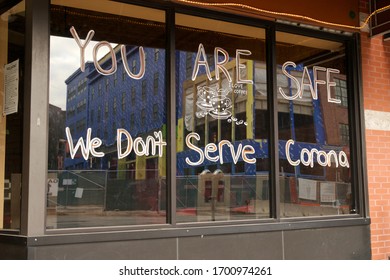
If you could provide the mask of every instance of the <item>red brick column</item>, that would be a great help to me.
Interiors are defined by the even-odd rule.
[[[371,227],[372,259],[388,259],[390,256],[390,42],[384,42],[382,36],[370,38],[368,32],[361,32],[361,46],[364,106],[366,121],[366,135],[367,165],[369,200],[369,209],[372,222]],[[360,0],[360,12],[368,14],[368,0]]]

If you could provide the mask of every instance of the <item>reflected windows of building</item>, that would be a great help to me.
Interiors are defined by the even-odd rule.
[[[256,122],[263,115],[257,115],[253,104],[255,100],[263,100],[265,105],[262,109],[267,112],[267,95],[266,86],[261,97],[255,90],[258,84],[265,82],[256,77],[265,76],[259,72],[266,70],[265,55],[265,29],[225,22],[180,14],[176,14],[176,60],[176,72],[178,77],[176,81],[177,99],[183,101],[179,105],[177,113],[177,123],[184,124],[178,128],[177,144],[176,215],[178,223],[189,222],[243,220],[269,217],[269,198],[263,199],[263,189],[268,187],[268,168],[261,174],[256,172],[257,161],[263,160],[267,153],[261,145],[255,145],[256,141],[268,141],[268,127],[260,128],[262,132],[257,134],[264,139],[255,139]]]
[[[74,40],[74,31],[84,39],[91,29],[95,32],[86,55],[101,41],[112,42],[114,55],[110,55],[111,49],[100,48],[96,63],[85,62],[85,71],[81,71],[79,61],[50,81],[50,88],[65,84],[63,89],[66,117],[61,128],[63,138],[67,137],[67,151],[63,165],[66,172],[49,172],[49,177],[60,181],[57,195],[48,197],[48,207],[63,206],[61,215],[48,210],[47,219],[48,228],[88,227],[167,224],[168,191],[176,192],[174,215],[176,223],[255,220],[273,218],[271,203],[276,203],[281,218],[336,216],[352,213],[355,196],[351,175],[355,163],[351,162],[351,113],[348,109],[349,96],[352,90],[347,88],[348,79],[346,41],[331,39],[320,32],[314,37],[295,33],[298,29],[282,29],[292,31],[276,31],[276,41],[266,41],[266,29],[233,20],[226,21],[179,13],[175,14],[175,44],[174,63],[175,84],[166,89],[166,56],[165,11],[134,5],[102,0],[95,5],[52,0],[51,10],[51,69],[62,69],[55,57],[65,45],[79,52]],[[92,205],[108,215],[87,221],[81,215],[68,212],[65,206],[82,207]],[[175,140],[176,167],[166,166],[170,159],[163,144],[170,145]],[[266,65],[266,48],[274,44],[276,52],[276,65]],[[272,69],[276,71],[276,89],[270,91],[266,74]],[[95,153],[81,147],[91,131]],[[166,101],[167,93],[174,89],[175,108],[168,108]],[[276,149],[279,157],[275,165],[271,165],[271,152]],[[174,168],[176,178],[169,178],[168,168]],[[115,73],[110,72],[114,61],[118,68]],[[270,133],[272,124],[277,128],[276,135]],[[273,99],[277,108],[267,108]],[[65,127],[69,127],[71,135],[64,135]],[[170,119],[166,111],[174,113],[175,119]],[[122,75],[122,83],[117,83],[117,75]],[[171,187],[166,185],[169,180],[175,180]],[[75,26],[73,32],[63,26]],[[174,131],[177,139],[169,138]],[[275,180],[279,186],[270,186]],[[117,111],[118,101],[122,110]],[[276,199],[272,192],[280,194]],[[51,89],[50,97],[56,95]],[[54,157],[50,150],[49,159]]]
[[[113,84],[114,82],[114,87],[118,86],[117,85],[117,78],[118,80],[117,76],[117,72],[115,72],[114,75],[114,80]]]
[[[155,49],[154,50],[154,62],[158,62],[159,58],[160,52],[158,48],[157,48]]]
[[[155,73],[154,75],[153,86],[153,90],[155,96],[158,92],[159,86],[159,73]]]
[[[350,125],[341,123],[339,124],[340,138],[340,143],[343,145],[349,145],[350,141],[349,126]]]
[[[353,206],[350,199],[352,192],[350,170],[353,164],[350,160],[349,149],[349,112],[343,104],[348,104],[348,92],[346,86],[346,47],[342,42],[332,41],[283,32],[276,32],[276,51],[277,66],[278,116],[279,138],[287,141],[281,143],[279,160],[280,170],[283,175],[280,179],[280,205],[282,217],[325,216],[349,214]]]
[[[345,107],[348,107],[348,100],[347,87],[346,80],[335,78],[334,81],[336,83],[335,90],[335,95],[336,99],[340,100],[341,105]]]
[[[136,100],[136,90],[134,86],[131,88],[131,102],[132,106],[135,106]]]
[[[58,126],[67,142],[68,151],[64,159],[64,172],[49,171],[48,177],[58,179],[58,193],[48,195],[48,208],[46,222],[48,229],[65,228],[142,225],[147,224],[166,224],[165,180],[166,176],[165,149],[161,155],[158,149],[147,152],[141,149],[146,142],[145,134],[154,138],[147,141],[156,141],[155,135],[163,135],[166,125],[165,109],[166,105],[164,82],[158,85],[159,91],[155,92],[154,99],[165,110],[157,111],[158,119],[151,104],[147,109],[140,101],[146,101],[147,92],[146,84],[154,85],[155,73],[165,73],[165,55],[161,55],[166,45],[165,26],[165,12],[161,10],[123,3],[101,0],[89,4],[84,2],[51,0],[50,13],[50,68],[53,73],[50,80],[50,102],[66,103],[66,119],[63,126]],[[83,43],[91,30],[93,34],[85,49],[85,64],[80,63],[80,59],[75,60],[65,67],[58,61],[63,61],[62,55],[80,55],[80,50],[75,38],[79,37]],[[96,152],[93,156],[90,150],[81,148],[81,143],[85,146],[89,132]],[[58,99],[54,88],[63,88],[65,102]],[[147,52],[155,57],[154,63],[146,62]],[[139,155],[134,154],[135,146],[127,150],[127,146],[136,142]],[[117,137],[118,128],[122,128],[122,138]],[[96,209],[100,209],[105,215],[97,215]],[[84,219],[82,213],[89,215],[89,219]],[[68,211],[82,208],[86,211]],[[126,102],[132,107],[128,112]],[[65,126],[70,128],[65,136]],[[137,78],[136,74],[143,75],[142,79]],[[142,48],[145,52],[145,58],[141,54]],[[122,74],[122,83],[117,82]],[[62,209],[59,212],[51,209]],[[125,98],[128,91],[129,99]],[[142,95],[137,97],[137,91]],[[165,135],[160,141],[165,141]],[[49,139],[53,136],[50,131]],[[87,102],[88,91],[90,95]],[[71,136],[73,143],[69,142]],[[130,135],[133,141],[129,141]]]
[[[122,92],[121,99],[121,108],[122,112],[124,112],[126,107],[126,92]]]
[[[155,121],[158,120],[159,109],[158,104],[154,104],[153,107],[153,118]]]
[[[117,99],[118,98],[114,97],[113,102],[113,115],[116,115],[117,111]]]
[[[148,81],[144,80],[142,82],[142,88],[141,92],[142,96],[142,101],[146,101],[147,95],[147,82]]]

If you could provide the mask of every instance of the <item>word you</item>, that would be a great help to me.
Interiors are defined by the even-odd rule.
[[[161,157],[163,156],[163,147],[167,145],[167,143],[163,141],[162,131],[154,132],[154,136],[148,136],[145,141],[140,137],[135,138],[134,140],[128,131],[120,127],[117,131],[117,147],[118,159],[124,158],[130,154],[133,149],[137,156],[147,156],[151,155],[153,156],[157,154],[157,148],[158,150],[158,156]],[[91,139],[92,129],[88,127],[87,131],[86,140],[84,141],[83,137],[80,137],[75,146],[73,143],[73,139],[69,127],[66,127],[66,132],[67,140],[69,145],[70,155],[73,160],[79,149],[84,159],[88,160],[90,156],[95,157],[103,157],[106,155],[102,152],[96,151],[102,144],[102,140],[96,137]],[[126,142],[122,140],[123,135],[127,141],[127,146],[123,147],[121,146]]]
[[[314,86],[307,66],[305,66],[302,73],[302,78],[300,83],[297,78],[288,72],[287,68],[292,66],[292,67],[296,68],[296,63],[288,61],[283,64],[282,69],[283,74],[288,78],[295,83],[297,89],[296,93],[290,96],[285,93],[281,86],[279,88],[279,92],[285,99],[290,100],[294,100],[299,97],[302,98],[304,89],[305,86],[309,87],[313,100],[318,100],[318,85],[326,85],[327,91],[327,96],[328,102],[340,104],[342,100],[336,99],[331,97],[331,88],[337,85],[331,78],[331,74],[339,74],[340,72],[338,69],[326,68],[318,66],[313,66],[312,70],[313,72]],[[318,78],[318,72],[322,72],[326,73],[326,80],[322,80]]]
[[[318,164],[324,167],[326,166],[330,167],[332,163],[332,157],[335,164],[336,168],[340,165],[341,167],[345,167],[349,168],[350,167],[346,153],[344,151],[340,151],[338,154],[333,149],[327,152],[322,150],[318,150],[314,148],[310,150],[303,148],[300,153],[300,159],[295,161],[291,159],[290,152],[290,146],[295,144],[294,140],[290,139],[286,143],[285,147],[287,160],[293,166],[297,166],[301,163],[306,166],[313,168],[315,157]]]
[[[93,54],[93,62],[96,69],[100,74],[105,75],[111,75],[115,73],[117,69],[117,64],[116,55],[114,50],[109,42],[105,41],[101,41],[94,46],[92,56]],[[143,47],[139,47],[140,68],[138,73],[132,73],[128,64],[126,50],[126,46],[122,44],[120,47],[121,51],[121,57],[123,61],[123,65],[126,72],[130,78],[138,80],[144,76],[145,72],[145,64],[146,66],[145,57],[145,53]],[[73,26],[70,28],[70,32],[75,40],[80,50],[80,69],[83,73],[85,70],[85,50],[95,34],[95,30],[90,30],[87,35],[83,43],[80,39],[76,30]],[[108,48],[110,56],[111,56],[112,64],[110,69],[103,69],[98,62],[97,58],[99,49],[103,47]]]
[[[255,150],[253,146],[249,145],[242,146],[241,142],[236,149],[230,141],[226,140],[221,140],[218,144],[210,143],[205,146],[203,150],[191,143],[191,139],[193,138],[198,141],[201,139],[198,133],[192,132],[187,135],[186,139],[186,143],[187,147],[199,154],[199,160],[193,163],[187,156],[185,160],[188,165],[195,166],[200,165],[204,162],[205,158],[212,162],[220,162],[220,164],[223,164],[223,147],[225,146],[228,148],[233,160],[236,165],[241,155],[243,161],[244,161],[250,164],[255,164],[257,159],[248,157],[255,154]],[[218,151],[217,155],[211,155],[211,153],[214,153]]]

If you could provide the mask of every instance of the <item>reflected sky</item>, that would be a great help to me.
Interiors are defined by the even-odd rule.
[[[66,87],[65,80],[80,67],[80,50],[76,42],[73,38],[69,38],[54,36],[50,36],[50,91],[49,100],[50,104],[60,107],[62,110],[66,110]],[[85,61],[92,61],[92,54],[93,48],[99,41],[91,41],[85,49]],[[98,54],[98,59],[102,58],[106,53],[106,48],[103,46]],[[84,40],[82,37],[81,40],[84,44]],[[115,44],[111,45],[115,47]]]

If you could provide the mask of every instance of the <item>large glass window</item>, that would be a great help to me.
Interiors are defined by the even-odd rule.
[[[265,31],[259,28],[180,14],[176,14],[176,51],[177,149],[177,202],[176,218],[178,223],[204,221],[223,221],[269,217],[268,154],[267,148],[268,128],[265,118],[267,114],[267,97],[265,51]]]
[[[345,45],[342,43],[281,32],[277,32],[277,77],[279,145],[280,165],[280,187],[281,217],[288,217],[339,215],[353,213],[353,193],[351,187],[351,170],[353,163],[350,156],[348,100]]]
[[[20,229],[21,186],[23,157],[22,153],[23,141],[23,121],[24,85],[23,77],[25,62],[24,54],[25,44],[25,1],[19,3],[0,15],[0,96],[0,108],[1,112],[0,121],[0,229],[9,229],[16,230]]]
[[[165,154],[166,138],[166,101],[165,79],[161,79],[156,87],[154,80],[156,71],[163,76],[165,72],[165,13],[162,11],[104,0],[92,1],[61,1],[53,0],[51,4],[50,69],[50,130],[49,139],[53,144],[49,150],[49,158],[53,159],[48,168],[47,229],[128,225],[166,224],[166,158]],[[153,57],[157,49],[161,55],[158,60],[145,60],[146,56]],[[117,76],[122,77],[122,82],[117,82]],[[129,100],[124,96],[130,92]],[[97,111],[97,118],[92,117]]]
[[[47,229],[89,227],[166,224],[169,219],[179,224],[199,222],[256,220],[270,218],[300,218],[304,216],[333,216],[355,213],[355,197],[352,174],[359,161],[351,162],[353,118],[350,114],[351,82],[347,72],[347,36],[317,34],[329,38],[342,38],[336,41],[278,31],[274,42],[266,41],[266,29],[232,20],[226,21],[180,13],[175,14],[175,41],[173,57],[168,57],[166,51],[165,11],[106,0],[90,2],[51,0],[49,150],[47,209]],[[175,89],[174,119],[167,118],[166,94],[167,68],[176,82],[169,85]],[[176,157],[175,178],[168,178],[166,147],[173,143],[176,149],[168,155]],[[275,45],[276,65],[266,65],[266,50],[271,51]],[[276,69],[276,87],[267,84],[267,68],[270,74]],[[275,125],[279,143],[270,150],[276,133],[270,134],[271,125]],[[170,192],[176,195],[175,203],[167,203],[167,197]],[[167,132],[176,131],[176,139],[167,139]],[[280,153],[275,163],[270,156],[276,150]],[[166,57],[176,64],[166,65]],[[167,213],[167,205],[177,206]],[[270,170],[278,165],[280,170]]]

